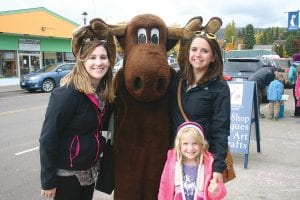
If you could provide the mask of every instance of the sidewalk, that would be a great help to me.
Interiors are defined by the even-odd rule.
[[[228,192],[226,200],[293,200],[300,199],[300,118],[294,118],[289,116],[294,110],[293,104],[294,102],[291,89],[285,90],[285,94],[289,94],[289,99],[285,104],[284,118],[282,118],[277,121],[270,120],[266,118],[260,120],[260,137],[261,153],[257,152],[255,135],[252,131],[251,136],[249,152],[248,168],[244,169],[244,155],[233,153],[235,171],[237,176],[233,181],[226,183],[227,192]],[[95,191],[93,200],[113,200],[113,195],[107,195],[97,191]],[[268,111],[267,104],[261,105],[262,112],[267,116]]]
[[[0,92],[8,92],[12,91],[21,90],[21,89],[19,85],[19,78],[0,78]]]

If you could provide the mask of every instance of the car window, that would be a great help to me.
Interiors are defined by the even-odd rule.
[[[283,68],[288,68],[289,66],[289,61],[287,60],[274,60],[278,67]]]
[[[224,71],[227,72],[255,72],[263,66],[259,60],[243,59],[228,59],[224,64]]]
[[[64,64],[60,66],[56,69],[59,70],[60,69],[62,71],[72,70],[74,66],[74,64]]]
[[[60,69],[63,71],[69,70],[69,65],[67,64],[63,65],[60,66],[60,68],[59,66],[57,70]]]
[[[123,59],[121,59],[114,65],[117,66],[122,66],[123,64]]]
[[[54,64],[52,65],[46,66],[44,70],[44,72],[48,72],[53,71],[56,67],[58,65]]]

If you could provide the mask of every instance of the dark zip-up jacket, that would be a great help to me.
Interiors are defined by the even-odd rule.
[[[101,126],[102,117],[100,112],[87,95],[74,89],[71,87],[61,87],[54,90],[51,94],[39,140],[40,144],[41,179],[42,189],[51,189],[56,187],[56,173],[57,169],[77,170],[83,170],[88,169],[97,162],[99,155],[103,148],[104,142],[99,133]]]
[[[205,136],[209,143],[209,151],[213,154],[214,158],[213,171],[222,173],[226,167],[225,161],[228,145],[228,137],[230,134],[230,92],[228,84],[224,81],[216,77],[214,80],[191,89],[187,93],[187,84],[183,80],[181,91],[181,100],[183,109],[189,120],[200,124],[205,129]],[[172,82],[172,119],[173,131],[175,134],[177,128],[184,120],[180,112],[177,101],[177,89],[180,73],[179,71]]]

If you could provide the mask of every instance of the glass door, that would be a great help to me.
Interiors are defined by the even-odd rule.
[[[30,71],[30,67],[29,67],[30,65],[29,60],[30,62],[29,55],[19,55],[19,60],[20,76],[21,76],[25,74],[28,74]]]
[[[25,74],[31,73],[36,71],[40,69],[40,55],[28,54],[19,54],[19,58],[20,76],[21,76]]]
[[[35,72],[40,69],[40,56],[34,55],[30,55],[30,72]]]

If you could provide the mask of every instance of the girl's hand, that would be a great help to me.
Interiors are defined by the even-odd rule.
[[[210,183],[208,187],[208,190],[211,194],[216,195],[217,191],[218,193],[219,187],[219,186],[217,182],[213,179],[212,180],[211,178]]]
[[[50,198],[54,198],[56,193],[56,188],[48,190],[43,190],[42,188],[41,193],[41,195],[44,197]]]

